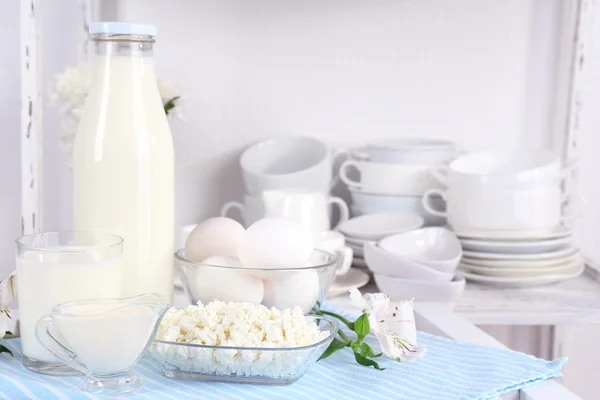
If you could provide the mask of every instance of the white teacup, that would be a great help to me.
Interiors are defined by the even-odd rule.
[[[572,198],[578,198],[583,203],[581,196],[573,194],[562,195],[560,188],[548,189],[525,189],[521,190],[507,189],[491,189],[470,190],[463,187],[452,187],[447,190],[432,189],[423,195],[423,205],[428,212],[438,216],[447,217],[449,224],[458,231],[479,230],[508,230],[541,231],[553,228],[565,220],[574,218],[581,212],[581,208],[573,215],[563,215],[563,206]],[[446,203],[446,211],[437,210],[431,206],[430,201],[433,195],[440,196]]]
[[[327,194],[335,183],[332,184],[332,175],[333,161],[331,151],[327,145],[316,139],[308,137],[277,137],[254,145],[245,150],[240,157],[240,165],[242,170],[244,185],[248,194],[259,195],[266,190],[292,188],[312,190]]]
[[[338,255],[338,265],[336,271],[336,275],[339,276],[345,275],[351,268],[353,257],[353,252],[351,248],[345,245],[345,239],[343,235],[336,231],[325,231],[315,239],[315,248],[321,250]]]
[[[440,183],[435,179],[431,172],[433,166],[427,165],[397,165],[364,161],[346,160],[340,167],[339,175],[342,181],[347,184],[349,188],[363,191],[367,193],[409,196],[420,196],[428,190],[432,188],[437,188],[441,187]],[[356,181],[351,179],[348,175],[349,170],[354,168],[360,172],[360,179]]]
[[[323,194],[319,192],[299,189],[284,189],[282,190],[274,190],[264,191],[262,194],[265,210],[265,216],[274,217],[281,217],[293,220],[304,226],[317,236],[323,232],[332,229],[329,213],[329,205],[335,205],[339,208],[340,216],[339,220],[336,226],[349,219],[349,210],[347,205],[343,199],[336,197],[327,197]]]
[[[361,160],[368,160],[378,163],[390,164],[411,165],[445,164],[452,160],[457,154],[455,143],[446,140],[415,138],[389,138],[374,141],[361,148],[350,151],[352,157]]]

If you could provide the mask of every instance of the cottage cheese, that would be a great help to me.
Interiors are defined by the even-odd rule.
[[[294,375],[303,364],[313,362],[314,349],[296,350],[266,350],[276,348],[292,348],[308,346],[329,337],[330,332],[320,330],[314,322],[307,321],[300,308],[280,310],[255,304],[213,301],[207,305],[188,306],[184,309],[172,309],[167,312],[158,329],[155,339],[159,340],[189,344],[235,347],[266,348],[264,351],[252,349],[210,349],[157,343],[153,345],[152,352],[170,367],[183,371],[207,374],[280,377]]]

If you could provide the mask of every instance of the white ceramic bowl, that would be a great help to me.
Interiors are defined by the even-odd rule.
[[[461,156],[452,161],[449,166],[436,167],[432,172],[440,182],[450,187],[463,186],[479,187],[484,186],[491,187],[498,186],[515,188],[520,187],[528,188],[539,187],[554,187],[559,185],[566,172],[576,166],[576,161],[571,161],[562,166],[559,155],[547,150],[539,149],[528,149],[521,148],[509,150],[497,150],[469,153]]]
[[[435,216],[427,212],[422,203],[422,196],[400,196],[379,194],[367,193],[359,190],[349,189],[352,202],[351,210],[353,216],[358,216],[368,214],[386,212],[408,212],[417,214],[424,218],[424,224],[427,226],[442,226],[446,224],[446,219],[441,217]],[[444,201],[440,198],[431,198],[430,203],[436,210],[444,209],[445,205]]]
[[[258,195],[266,190],[291,188],[313,190],[329,194],[332,178],[332,163],[330,151],[327,145],[316,139],[308,137],[277,137],[253,145],[244,151],[240,157],[240,162],[245,187],[248,194]]]
[[[404,258],[396,254],[387,251],[373,244],[365,244],[363,250],[365,260],[369,269],[375,273],[399,278],[434,281],[450,281],[453,277],[454,273],[441,272],[428,266],[409,259]]]
[[[379,290],[387,294],[394,300],[404,300],[414,298],[416,302],[435,302],[452,303],[463,293],[465,286],[465,278],[456,276],[452,281],[443,282],[406,279],[402,279],[378,274],[374,274],[374,278]]]
[[[377,240],[396,233],[403,232],[419,228],[423,225],[423,218],[416,214],[410,213],[376,213],[353,218],[338,225],[338,230],[347,236],[370,240]]]
[[[387,237],[379,241],[378,246],[384,250],[398,255],[407,260],[414,261],[420,264],[425,265],[438,271],[453,274],[461,259],[463,253],[461,243],[454,233],[447,229],[440,227],[428,227],[398,234]]]

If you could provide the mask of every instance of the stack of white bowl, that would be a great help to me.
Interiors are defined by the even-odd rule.
[[[441,187],[440,183],[435,179],[431,172],[432,168],[441,165],[445,165],[456,156],[456,149],[454,143],[447,141],[427,139],[402,139],[396,138],[373,142],[362,148],[349,151],[350,160],[345,161],[340,168],[340,178],[348,186],[352,201],[351,212],[353,216],[383,212],[408,212],[415,213],[423,217],[427,226],[445,224],[445,219],[427,213],[422,205],[422,196],[428,189]]]
[[[578,211],[582,210],[581,197],[575,194],[564,194],[561,189],[561,182],[567,171],[575,166],[573,162],[563,164],[558,156],[547,150],[523,150],[494,151],[471,153],[457,158],[447,167],[438,169],[435,174],[448,188],[444,190],[431,189],[423,197],[423,206],[434,215],[447,218],[450,226],[461,240],[465,251],[459,273],[471,281],[507,287],[536,286],[563,281],[580,275],[585,268],[579,250],[572,242],[572,231],[563,224],[577,215],[564,213],[566,203],[576,198],[580,200]],[[447,205],[443,212],[430,202],[432,196],[441,197]]]
[[[365,259],[369,269],[374,273],[375,282],[381,291],[389,295],[393,299],[406,299],[413,298],[417,301],[426,302],[438,302],[453,303],[463,291],[465,286],[465,279],[454,274],[462,256],[462,249],[459,240],[450,230],[440,227],[428,227],[392,235],[384,238],[376,242],[364,244],[364,251]]]
[[[346,245],[353,251],[353,267],[361,269],[366,272],[370,272],[365,261],[364,254],[364,246],[377,243],[377,241],[391,235],[420,228],[424,221],[422,217],[412,213],[374,213],[353,218],[339,225],[337,229],[344,235]]]

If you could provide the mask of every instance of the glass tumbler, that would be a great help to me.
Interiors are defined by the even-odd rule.
[[[51,232],[24,236],[16,240],[17,290],[23,360],[23,365],[31,371],[51,375],[80,375],[81,372],[63,364],[38,341],[35,334],[36,324],[41,317],[51,312],[55,305],[71,301],[95,298],[117,298],[122,296],[123,267],[122,260],[123,240],[118,236],[106,233],[70,231],[72,232]]]

